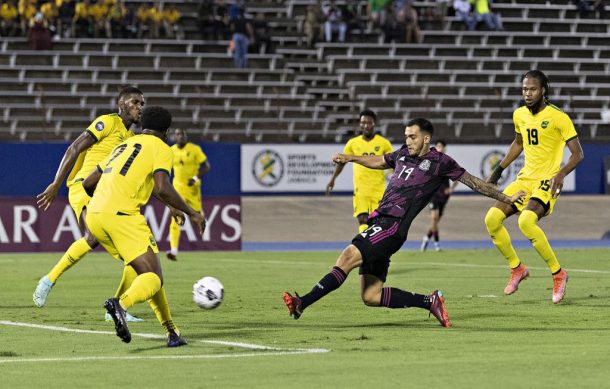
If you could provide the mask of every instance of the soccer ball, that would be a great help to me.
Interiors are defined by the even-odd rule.
[[[193,300],[200,308],[207,309],[213,309],[220,305],[223,299],[224,293],[224,288],[221,282],[217,278],[206,276],[196,282],[193,286]]]

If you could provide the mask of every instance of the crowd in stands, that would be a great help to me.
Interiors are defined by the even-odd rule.
[[[35,33],[41,30],[52,39],[60,39],[65,37],[124,38],[184,38],[180,23],[181,14],[172,3],[140,3],[139,7],[135,3],[126,4],[120,0],[0,0],[0,36],[31,36],[31,29]]]

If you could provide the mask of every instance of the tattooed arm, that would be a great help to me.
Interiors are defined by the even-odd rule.
[[[511,204],[521,198],[525,193],[521,191],[510,197],[504,194],[496,189],[495,185],[488,183],[477,177],[465,172],[459,180],[461,182],[475,191],[480,193],[486,196],[500,201],[509,204]]]

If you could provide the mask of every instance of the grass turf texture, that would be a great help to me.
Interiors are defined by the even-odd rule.
[[[425,294],[437,288],[442,289],[454,328],[444,329],[425,310],[372,308],[360,303],[357,271],[352,273],[342,287],[306,310],[298,322],[289,317],[280,295],[285,290],[305,293],[332,267],[338,252],[225,252],[181,253],[176,264],[162,258],[167,291],[174,318],[190,345],[176,349],[166,349],[164,339],[135,337],[130,344],[123,344],[114,334],[112,323],[104,322],[103,301],[112,295],[120,279],[120,265],[104,253],[91,254],[58,281],[42,310],[34,306],[30,298],[38,280],[59,258],[59,254],[0,254],[0,284],[2,288],[0,320],[88,330],[113,332],[108,334],[62,332],[45,329],[0,325],[0,375],[3,387],[107,387],[114,385],[132,387],[217,388],[311,388],[318,387],[443,388],[502,388],[609,387],[610,377],[610,321],[610,251],[599,249],[582,250],[557,250],[559,259],[570,275],[565,301],[556,306],[551,301],[552,280],[547,268],[534,251],[520,250],[521,258],[530,268],[531,276],[512,297],[501,294],[509,275],[501,257],[492,250],[450,250],[439,252],[402,251],[393,258],[387,285]],[[217,310],[201,311],[191,300],[191,284],[205,275],[217,276],[225,285],[225,300]],[[140,304],[129,311],[147,322],[130,324],[131,333],[164,334],[147,304]],[[206,342],[214,339],[276,347],[282,350],[255,350]],[[329,353],[282,354],[294,348],[327,348]],[[40,358],[58,358],[43,363]]]

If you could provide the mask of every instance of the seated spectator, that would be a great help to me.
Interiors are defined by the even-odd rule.
[[[356,0],[347,0],[345,4],[341,7],[341,11],[342,15],[347,27],[347,31],[348,35],[353,31],[357,31],[360,42],[364,42],[364,33],[367,28],[367,24],[366,21],[362,20],[359,8],[359,2]]]
[[[256,53],[267,54],[273,52],[273,46],[271,38],[271,31],[263,13],[257,13],[252,24],[254,33],[254,42],[252,46],[252,51]]]
[[[75,0],[63,0],[61,4],[58,9],[57,35],[61,37],[66,37],[66,38],[71,36],[71,28],[73,20],[75,16]]]
[[[406,31],[405,39],[406,43],[421,43],[421,32],[419,27],[419,23],[417,11],[415,9],[412,5],[412,1],[407,1],[401,12],[405,13],[404,14],[404,19]]]
[[[59,13],[57,6],[54,0],[50,0],[40,6],[40,11],[43,15],[47,23],[47,24],[52,36],[58,34],[59,27],[58,26],[60,22],[58,17]]]
[[[229,6],[229,12],[228,10],[229,16],[229,20],[232,21],[236,20],[242,13],[245,14],[246,10],[245,5],[243,0],[234,0]]]
[[[389,0],[369,0],[367,9],[370,22],[371,20],[372,26],[370,27],[384,27],[386,24],[387,9]]]
[[[18,7],[20,22],[21,32],[27,36],[27,32],[29,28],[29,23],[34,17],[37,12],[36,7],[36,0],[19,0]]]
[[[213,10],[215,24],[214,25],[214,32],[218,40],[223,40],[228,39],[230,31],[230,25],[229,10],[224,0],[216,0]]]
[[[489,0],[469,0],[474,8],[475,16],[479,21],[483,21],[489,30],[494,31],[499,31],[503,30],[501,18],[498,14],[492,13],[490,7]]]
[[[27,37],[30,48],[34,50],[48,50],[52,49],[51,31],[48,28],[46,20],[45,21],[44,16],[41,12],[37,12],[30,22],[30,24]]]
[[[216,39],[215,32],[216,28],[215,25],[214,12],[214,8],[212,0],[200,0],[198,8],[198,25],[202,41],[203,40],[211,40]]]
[[[125,17],[127,14],[127,9],[121,1],[118,1],[111,5],[108,11],[105,24],[106,34],[108,38],[127,38],[127,33],[126,29],[127,27]]]
[[[76,3],[74,16],[72,24],[72,37],[89,37],[93,35],[93,22],[90,13],[90,5],[89,0],[84,0],[84,1]]]
[[[385,23],[383,27],[384,37],[384,42],[389,43],[393,42],[400,43],[405,43],[406,33],[406,15],[402,6],[402,1],[394,0],[389,5],[386,14]]]
[[[101,37],[106,31],[106,25],[108,9],[106,5],[103,0],[97,0],[90,6],[89,11],[91,17],[93,28],[93,37]]]
[[[0,35],[5,36],[15,36],[18,34],[19,26],[18,10],[15,4],[15,0],[10,0],[0,5]]]
[[[133,3],[129,3],[126,7],[126,13],[124,17],[125,32],[127,38],[136,38],[139,33],[139,25],[137,17],[137,11]]]
[[[157,5],[151,2],[149,3],[140,5],[137,12],[138,28],[138,37],[141,38],[145,35],[149,38],[156,39],[159,37],[159,28],[161,20],[161,13]]]
[[[464,22],[468,30],[472,31],[476,29],[477,21],[476,17],[471,13],[471,7],[470,3],[466,0],[454,0],[453,5],[456,17],[460,20]]]
[[[166,38],[172,38],[183,39],[184,35],[181,28],[180,22],[181,14],[173,4],[168,3],[164,8],[162,12],[162,23]]]
[[[321,39],[323,30],[322,29],[322,25],[323,15],[320,7],[312,4],[307,6],[307,9],[303,28],[306,38],[307,42],[307,46],[311,48],[314,47],[315,43]]]
[[[340,8],[335,4],[335,0],[330,0],[322,4],[322,10],[324,17],[324,26],[325,38],[326,42],[331,42],[333,32],[338,32],[338,42],[344,42],[346,34],[347,26],[343,19],[343,17]]]

